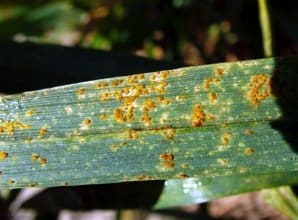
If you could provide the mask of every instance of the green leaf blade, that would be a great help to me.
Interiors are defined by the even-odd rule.
[[[178,178],[265,174],[287,172],[296,172],[298,168],[297,155],[279,130],[273,128],[271,123],[280,119],[295,121],[290,114],[284,115],[279,103],[271,91],[270,80],[275,71],[276,59],[263,59],[235,63],[217,64],[144,74],[87,82],[3,97],[0,103],[0,150],[2,154],[0,162],[0,188],[17,188],[31,186],[49,187],[63,185],[74,185],[108,183],[127,181],[169,179]],[[297,113],[295,98],[288,112]],[[286,75],[292,71],[285,66],[279,67]],[[296,60],[292,59],[291,67],[295,66]],[[295,77],[291,82],[298,82]]]

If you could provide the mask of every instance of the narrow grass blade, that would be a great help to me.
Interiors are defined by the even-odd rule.
[[[64,185],[76,185],[119,182],[128,181],[185,178],[189,177],[196,178],[239,175],[260,175],[288,173],[283,182],[289,183],[293,173],[298,172],[298,158],[295,147],[297,130],[297,81],[298,58],[263,59],[233,63],[224,63],[121,77],[75,84],[15,95],[0,97],[0,188],[18,188],[32,186],[48,187]],[[280,78],[276,78],[276,71],[281,71]]]

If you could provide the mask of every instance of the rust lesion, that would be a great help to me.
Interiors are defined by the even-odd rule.
[[[6,134],[4,133],[11,135],[13,135],[16,130],[18,129],[22,130],[23,129],[27,129],[31,128],[31,125],[27,124],[24,124],[18,121],[8,121],[0,123],[0,134]]]
[[[228,145],[230,143],[232,135],[231,132],[224,132],[221,138],[221,143],[224,145]]]
[[[40,137],[45,137],[48,133],[49,132],[47,127],[43,127],[39,129],[38,133]]]
[[[160,154],[159,158],[162,163],[162,165],[164,168],[171,169],[174,167],[174,154],[170,153],[164,153]]]
[[[218,76],[222,76],[224,73],[224,69],[222,68],[216,68],[215,70],[215,74]]]
[[[36,114],[36,111],[34,109],[30,109],[25,112],[25,117],[30,117]]]
[[[41,166],[45,166],[47,162],[47,159],[45,157],[41,157],[40,156],[39,161],[41,165]]]
[[[244,132],[245,135],[252,135],[253,134],[253,130],[249,129],[246,129]]]
[[[220,82],[220,78],[216,77],[210,77],[203,80],[203,88],[206,90],[210,89],[211,84],[218,83]]]
[[[83,98],[86,92],[86,88],[79,88],[76,90],[76,94],[78,98]]]
[[[247,155],[252,155],[254,153],[254,149],[250,147],[246,148],[245,147],[244,153]]]
[[[131,140],[135,140],[139,138],[139,136],[137,132],[138,131],[136,131],[132,129],[127,129],[125,133],[126,133],[126,137]]]
[[[215,92],[211,92],[208,94],[209,100],[212,104],[213,103],[217,100],[217,94]]]
[[[203,125],[206,119],[206,115],[201,104],[196,104],[193,108],[192,112],[191,121],[191,125],[194,127],[198,127]]]
[[[270,96],[271,88],[268,86],[270,81],[269,77],[265,74],[259,74],[254,76],[253,76],[249,85],[249,91],[248,91],[246,96],[247,98],[251,103],[251,104],[257,108],[263,100]]]
[[[178,178],[183,179],[190,177],[186,174],[182,172],[178,174]]]
[[[174,137],[176,133],[176,129],[175,128],[167,127],[169,128],[165,128],[162,132],[165,137],[166,140],[172,140]]]
[[[8,157],[8,153],[5,151],[0,151],[0,160],[4,160]]]
[[[33,153],[31,156],[31,160],[34,162],[38,160],[40,157],[40,155],[36,153]]]

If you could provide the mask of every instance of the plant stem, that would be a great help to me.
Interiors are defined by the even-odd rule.
[[[262,32],[263,42],[263,48],[265,57],[271,57],[275,54],[273,54],[272,32],[271,25],[270,16],[268,8],[267,0],[258,0],[259,12],[259,18]]]

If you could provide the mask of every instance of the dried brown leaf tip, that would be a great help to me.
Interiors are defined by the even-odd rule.
[[[197,127],[202,126],[206,118],[206,114],[205,114],[201,105],[199,104],[198,104],[194,106],[192,112],[191,120],[191,124],[193,127]]]
[[[270,94],[271,89],[270,88],[268,85],[269,85],[269,79],[267,75],[263,74],[259,74],[254,76],[253,76],[249,85],[249,90],[247,94],[247,98],[255,107],[259,107],[260,104],[262,100],[266,99]]]
[[[161,160],[162,164],[163,167],[169,169],[173,168],[174,166],[174,155],[171,153],[162,153],[159,158]]]

